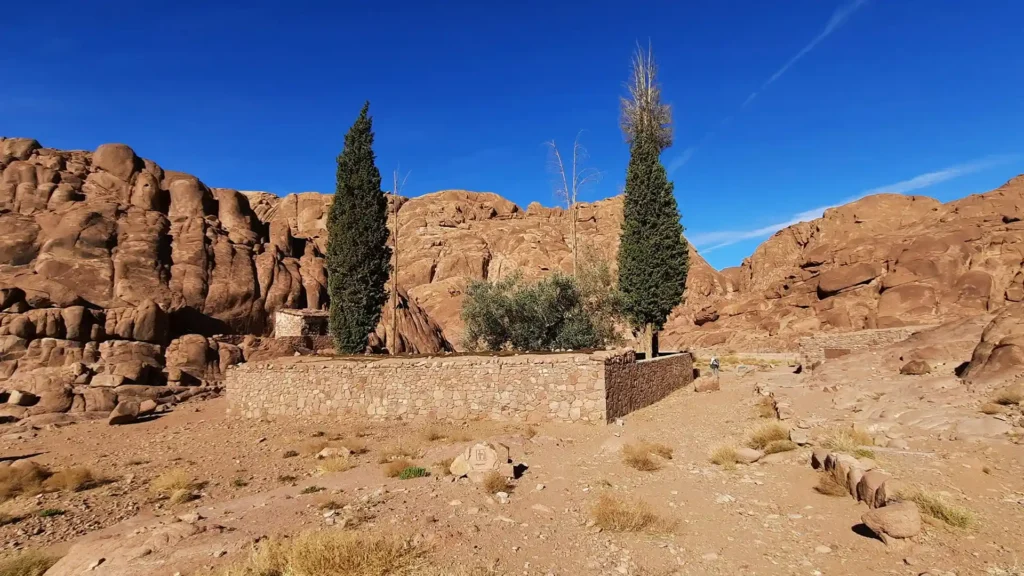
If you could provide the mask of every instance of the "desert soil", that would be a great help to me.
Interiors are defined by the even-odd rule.
[[[971,510],[976,520],[970,528],[952,528],[931,520],[912,543],[888,547],[858,526],[866,507],[851,498],[816,493],[817,474],[808,464],[811,446],[767,456],[755,464],[727,469],[709,463],[709,453],[720,445],[742,445],[750,430],[766,421],[759,413],[760,392],[769,390],[792,403],[796,413],[788,426],[803,425],[814,439],[843,424],[869,425],[878,396],[869,393],[853,405],[840,400],[862,381],[910,390],[929,379],[878,373],[882,365],[851,361],[833,368],[836,385],[783,365],[739,376],[727,366],[720,391],[700,394],[682,389],[661,402],[608,426],[477,423],[445,430],[452,438],[431,439],[428,424],[302,421],[247,421],[226,417],[224,398],[178,407],[174,412],[126,427],[110,427],[103,421],[3,436],[0,457],[29,456],[54,470],[85,465],[111,482],[83,492],[22,496],[0,505],[0,511],[23,520],[0,527],[0,555],[42,546],[63,554],[78,540],[61,573],[80,573],[104,559],[90,574],[189,574],[246,556],[256,539],[316,529],[386,531],[425,546],[436,564],[523,575],[572,574],[1020,574],[1024,561],[1024,450],[1011,436],[990,437],[954,433],[958,417],[977,417],[976,397],[933,406],[953,426],[885,428],[907,448],[875,448],[875,461],[894,476]],[[505,503],[466,480],[454,481],[433,464],[456,455],[475,440],[508,443],[515,462],[526,466]],[[646,504],[663,520],[656,530],[614,533],[593,525],[592,510],[602,493]],[[313,455],[285,456],[288,451],[304,452],[309,443],[326,441],[367,447],[348,471],[321,473]],[[150,480],[172,469],[182,469],[202,484],[197,501],[174,505],[150,493]],[[662,442],[674,451],[655,471],[637,471],[622,462],[621,447],[636,441]],[[432,470],[430,477],[404,480],[385,477],[380,456],[397,447],[412,453],[414,462]],[[146,547],[127,569],[114,557],[142,541]],[[161,543],[153,544],[154,525],[163,527]],[[62,509],[63,515],[39,517],[43,509]]]

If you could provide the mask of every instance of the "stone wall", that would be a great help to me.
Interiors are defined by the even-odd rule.
[[[292,337],[315,336],[327,334],[328,324],[328,312],[318,310],[299,310],[285,309],[276,312],[274,322],[274,335],[279,338]]]
[[[609,358],[605,363],[606,417],[609,420],[623,416],[652,404],[693,381],[693,359],[690,353],[685,352],[646,360],[635,361],[631,354]]]
[[[817,362],[840,357],[855,351],[878,348],[902,341],[914,334],[933,326],[909,326],[896,328],[865,330],[850,332],[820,333],[813,336],[802,338],[799,343],[802,364],[810,366]]]
[[[588,353],[532,354],[509,356],[465,356],[418,358],[357,358],[335,359],[292,358],[233,367],[226,378],[230,414],[250,418],[299,417],[367,417],[373,419],[405,419],[424,418],[448,420],[483,419],[521,421],[603,422],[650,404],[692,381],[690,354],[680,354],[637,363],[631,350]]]

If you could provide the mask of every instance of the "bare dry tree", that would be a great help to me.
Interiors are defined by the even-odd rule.
[[[587,185],[595,183],[600,179],[600,171],[584,166],[589,158],[588,150],[579,142],[582,131],[576,135],[573,146],[571,167],[567,168],[560,152],[554,140],[547,142],[551,152],[550,168],[557,178],[555,194],[565,203],[570,223],[570,237],[572,256],[572,271],[574,278],[577,274],[578,248],[578,237],[577,233],[578,219],[578,202],[581,192]]]
[[[400,299],[398,292],[399,248],[399,216],[400,192],[408,178],[408,173],[400,180],[399,172],[397,168],[393,173],[393,188],[391,192],[393,248],[394,261],[391,276],[391,306],[392,310],[391,329],[387,337],[386,345],[391,356],[397,354],[398,334],[397,327],[398,311]]]
[[[671,106],[661,103],[661,88],[657,81],[657,66],[654,60],[652,48],[649,44],[646,50],[638,43],[632,61],[632,71],[630,79],[626,86],[630,96],[621,98],[621,127],[628,142],[632,143],[639,133],[648,131],[653,134],[661,150],[668,148],[673,141]]]

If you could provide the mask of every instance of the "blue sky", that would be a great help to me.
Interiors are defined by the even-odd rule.
[[[579,130],[603,179],[584,194],[588,200],[617,194],[624,181],[628,152],[618,128],[618,104],[636,41],[653,44],[666,100],[674,106],[675,145],[665,152],[688,236],[715,267],[736,265],[778,227],[870,192],[884,190],[930,195],[945,200],[994,188],[1024,170],[1024,62],[1019,54],[1024,3],[1016,0],[923,0],[651,1],[385,2],[240,2],[75,0],[38,5],[19,1],[5,7],[0,32],[8,49],[0,53],[0,135],[34,137],[51,147],[91,149],[104,142],[125,142],[166,168],[194,173],[212,186],[287,192],[334,189],[335,158],[363,100],[370,99],[377,137],[378,165],[385,176],[398,166],[409,175],[404,192],[412,196],[449,187],[498,192],[525,207],[531,200],[554,204],[545,142],[554,139],[566,149]]]

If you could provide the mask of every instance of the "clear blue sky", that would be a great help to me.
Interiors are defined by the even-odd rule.
[[[125,142],[166,168],[195,173],[209,185],[283,193],[334,188],[335,158],[362,102],[369,98],[376,126],[378,165],[386,176],[396,165],[411,173],[405,191],[412,196],[448,187],[497,192],[524,206],[533,200],[554,204],[544,141],[554,139],[567,148],[579,129],[604,180],[585,195],[591,200],[619,193],[629,155],[618,128],[618,102],[636,41],[653,43],[666,100],[674,106],[676,143],[662,158],[670,169],[688,235],[716,267],[736,265],[780,225],[882,187],[948,199],[993,188],[1024,170],[1024,66],[1021,39],[1024,3],[1017,0],[747,0],[697,1],[335,2],[238,2],[77,0],[5,3],[0,29],[6,48],[0,55],[0,135],[34,137],[51,147],[89,149],[105,142]]]

